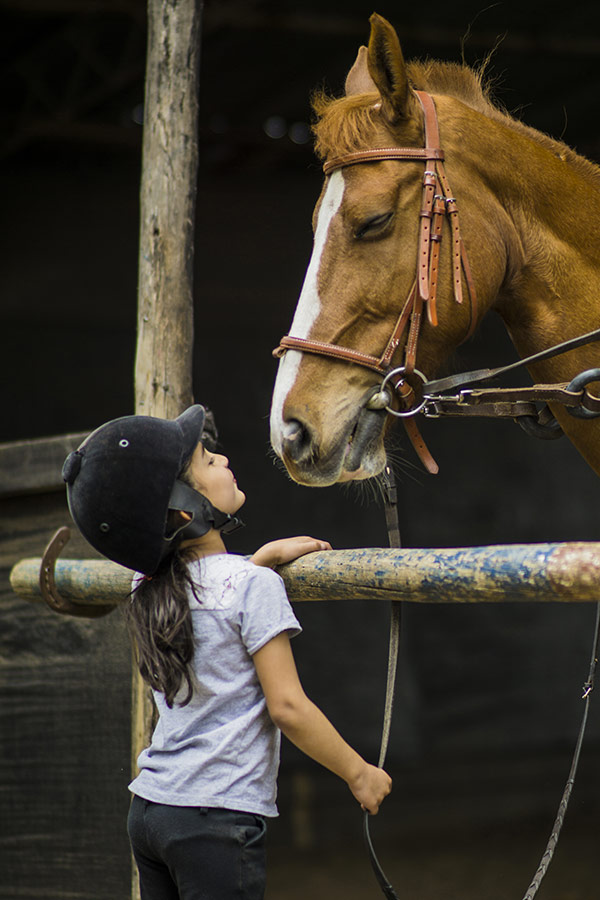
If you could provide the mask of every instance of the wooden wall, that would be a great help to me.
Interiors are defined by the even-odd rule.
[[[130,676],[129,649],[119,611],[94,621],[59,615],[42,605],[20,600],[10,591],[9,570],[19,558],[38,556],[58,526],[71,523],[60,473],[63,457],[80,443],[83,436],[76,435],[50,440],[0,445],[0,808],[0,897],[10,900],[39,897],[45,900],[125,900],[130,878],[128,842],[125,827],[128,804]],[[96,555],[75,530],[68,554],[77,558]]]

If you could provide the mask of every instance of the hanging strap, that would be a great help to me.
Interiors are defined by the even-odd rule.
[[[569,774],[550,837],[540,863],[532,881],[522,900],[533,900],[538,890],[553,857],[562,827],[575,780],[583,740],[586,728],[591,693],[594,686],[594,681],[598,659],[598,649],[600,634],[600,602],[596,608],[596,615],[594,635],[588,677],[583,686],[584,709]]]
[[[537,870],[522,900],[534,900],[552,859],[561,831],[574,784],[587,723],[591,693],[594,686],[600,640],[600,601],[596,607],[595,625],[588,676],[583,688],[584,710],[569,773],[549,840]],[[382,734],[378,764],[382,769],[386,758],[391,726],[401,627],[401,601],[391,601],[391,611],[387,677]],[[400,548],[401,544],[397,505],[397,491],[393,472],[389,464],[382,475],[385,499],[385,512],[389,546],[393,548]],[[365,811],[363,818],[363,836],[373,871],[383,894],[389,900],[400,900],[383,870],[375,852],[370,833],[369,813]]]
[[[391,601],[387,679],[382,734],[378,764],[379,768],[383,767],[388,747],[392,718],[394,691],[397,668],[401,620],[401,601]],[[389,545],[392,548],[400,548],[401,544],[397,506],[397,491],[393,472],[389,464],[383,472],[383,482],[385,502],[385,511]],[[382,868],[375,852],[370,833],[369,820],[370,814],[365,810],[363,820],[363,834],[367,851],[375,876],[384,895],[389,900],[398,900],[397,895]]]

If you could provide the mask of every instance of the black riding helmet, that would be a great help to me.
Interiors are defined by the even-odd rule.
[[[86,540],[103,555],[118,563],[147,575],[154,574],[163,559],[175,550],[181,540],[203,536],[213,527],[227,534],[243,524],[240,519],[216,509],[208,499],[178,478],[202,438],[206,420],[206,409],[200,405],[193,405],[173,421],[146,416],[127,416],[110,421],[93,432],[64,462],[62,474],[66,483],[69,508],[74,521]],[[182,510],[193,516],[191,521],[168,534],[168,510]]]

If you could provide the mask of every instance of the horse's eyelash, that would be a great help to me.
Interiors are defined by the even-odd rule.
[[[393,212],[388,213],[375,216],[363,223],[355,230],[355,237],[360,238],[372,230],[383,228],[390,222],[393,217]]]

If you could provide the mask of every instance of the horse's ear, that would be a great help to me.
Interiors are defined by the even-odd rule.
[[[366,46],[360,46],[357,57],[352,67],[348,73],[345,83],[345,92],[347,96],[362,93],[376,93],[378,89],[369,72],[368,63],[368,51]]]
[[[408,80],[406,67],[400,45],[396,32],[390,23],[378,14],[373,13],[370,18],[371,30],[368,49],[368,71],[382,98],[382,112],[392,125],[400,120],[409,117],[414,103]]]

